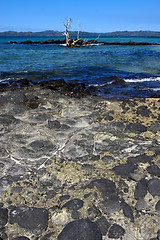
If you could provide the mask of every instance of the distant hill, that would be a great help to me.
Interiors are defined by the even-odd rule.
[[[80,32],[80,37],[98,37],[100,34],[100,37],[135,37],[133,36],[142,37],[147,37],[145,36],[152,37],[160,37],[160,32],[152,31],[115,31],[117,32],[103,33],[85,32]],[[63,32],[54,31],[50,30],[45,30],[47,31],[37,32],[20,32],[12,31],[0,32],[0,37],[4,36],[9,37],[16,37],[23,36],[30,37],[34,36],[39,37],[60,37],[64,36]],[[70,35],[71,37],[75,37],[77,36],[77,32],[75,31],[70,31]]]

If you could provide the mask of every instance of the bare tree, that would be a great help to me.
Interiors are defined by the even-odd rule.
[[[68,19],[66,19],[66,23],[64,23],[64,25],[66,29],[65,33],[66,39],[66,44],[68,48],[70,46],[70,42],[69,39],[70,41],[69,31],[70,25],[72,21],[72,19],[70,18]]]

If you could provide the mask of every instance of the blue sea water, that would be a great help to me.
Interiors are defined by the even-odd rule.
[[[85,83],[87,87],[94,87],[95,94],[110,98],[111,97],[145,97],[160,96],[160,45],[142,46],[100,45],[95,45],[77,48],[67,48],[63,45],[39,45],[35,44],[31,45],[12,44],[8,44],[9,41],[15,41],[19,42],[29,40],[36,41],[50,39],[46,37],[0,37],[0,82],[4,82],[12,80],[28,79],[36,82],[46,80],[50,80],[62,78],[67,82],[78,83]],[[107,38],[99,38],[98,41],[102,41],[113,42],[117,41],[122,42],[126,42],[130,41],[141,42],[160,43],[160,38],[156,37],[109,37]],[[126,82],[123,85],[113,84],[115,77],[121,78]]]

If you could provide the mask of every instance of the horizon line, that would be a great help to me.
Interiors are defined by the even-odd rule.
[[[101,32],[85,31],[81,31],[79,32],[94,33],[99,33],[103,34],[108,33],[125,32],[159,32],[160,34],[160,31],[156,30],[117,30],[115,31]],[[23,33],[29,33],[27,32],[34,33],[39,33],[48,31],[53,32],[62,33],[66,31],[52,30],[47,29],[49,30],[34,31],[29,31],[31,30],[26,31],[20,30],[22,31],[13,30],[9,30],[1,31],[0,29],[0,33],[12,32]],[[76,32],[79,30],[72,30],[69,32]]]

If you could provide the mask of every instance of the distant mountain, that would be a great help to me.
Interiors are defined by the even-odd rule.
[[[86,32],[80,32],[80,37],[95,37],[95,38],[99,36],[102,37],[135,37],[133,36],[142,37],[147,37],[145,36],[152,37],[160,37],[160,32],[152,31],[118,31],[114,32],[106,33]],[[20,32],[12,31],[0,32],[0,37],[4,36],[9,37],[18,37],[22,36],[26,37],[30,37],[34,36],[39,37],[60,37],[64,36],[63,32],[48,30],[40,32]],[[71,37],[75,37],[77,36],[77,32],[75,31],[70,31],[70,35]]]

